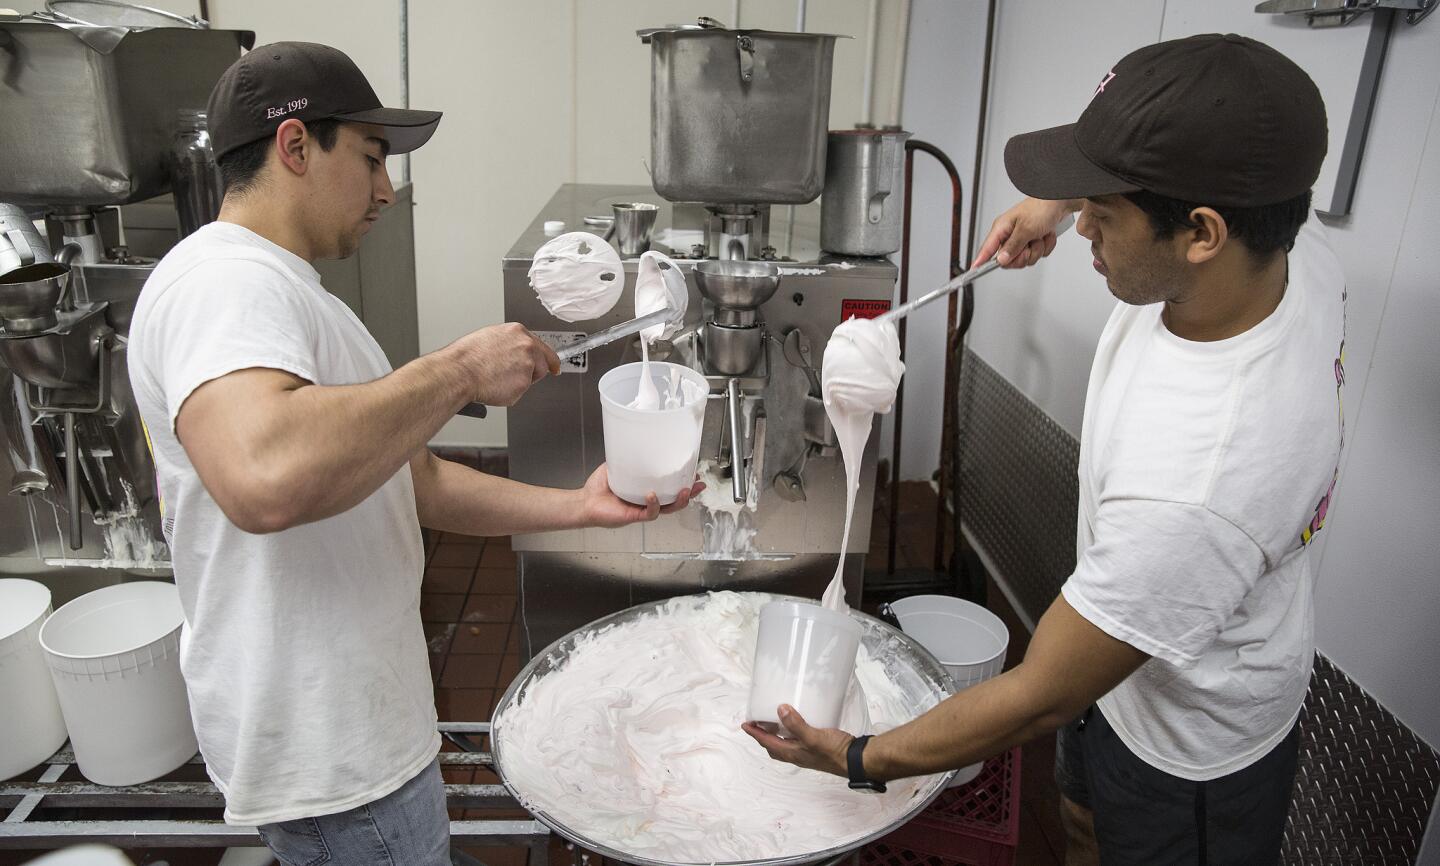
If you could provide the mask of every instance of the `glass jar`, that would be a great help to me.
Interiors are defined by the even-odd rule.
[[[182,109],[177,113],[178,127],[172,144],[171,169],[172,190],[179,222],[179,235],[182,239],[218,217],[223,197],[223,184],[216,159],[211,146],[205,111],[192,109]]]

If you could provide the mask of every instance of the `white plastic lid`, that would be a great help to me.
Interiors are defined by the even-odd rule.
[[[544,222],[543,227],[544,232],[548,235],[554,235],[559,234],[565,231],[566,225],[564,221],[558,220],[549,220]]]

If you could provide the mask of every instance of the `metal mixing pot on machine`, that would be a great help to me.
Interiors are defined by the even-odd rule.
[[[32,18],[0,23],[0,98],[7,114],[0,131],[0,277],[0,438],[8,447],[9,465],[0,464],[0,484],[14,496],[0,496],[0,564],[8,571],[87,564],[129,569],[169,568],[152,463],[126,371],[126,346],[131,313],[155,260],[132,258],[120,243],[115,207],[167,193],[176,168],[173,152],[182,111],[192,131],[216,79],[253,41],[252,33],[183,26],[102,27]],[[43,218],[48,238],[34,227]]]
[[[695,504],[673,516],[619,530],[580,530],[515,536],[527,655],[592,620],[646,601],[711,589],[743,589],[819,597],[834,572],[841,545],[846,495],[843,464],[820,399],[819,371],[832,328],[849,315],[872,315],[889,307],[898,272],[885,258],[834,258],[821,252],[819,195],[824,183],[833,35],[727,30],[704,18],[698,26],[642,31],[652,50],[652,187],[564,184],[535,218],[504,259],[505,314],[558,346],[630,318],[638,260],[627,256],[624,298],[607,316],[572,327],[548,314],[526,280],[548,220],[583,229],[620,203],[649,201],[659,206],[651,247],[672,257],[686,277],[691,297],[685,327],[675,339],[652,347],[651,357],[688,366],[704,375],[710,386],[701,449],[701,474],[709,487]],[[523,482],[577,488],[605,458],[597,381],[607,370],[639,359],[637,342],[625,341],[589,352],[557,377],[538,382],[507,415],[510,475]],[[849,601],[858,603],[873,500],[877,446],[873,435],[866,449],[844,574]]]

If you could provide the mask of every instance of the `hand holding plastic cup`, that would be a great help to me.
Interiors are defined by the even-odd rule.
[[[644,364],[630,363],[614,368],[601,377],[599,384],[609,488],[618,498],[634,504],[645,505],[647,494],[654,492],[662,506],[674,503],[679,491],[690,487],[694,480],[700,447],[708,385],[704,376],[687,367],[663,362],[651,362],[648,369],[657,390],[663,397],[677,379],[682,399],[679,406],[650,412],[628,407],[636,398]]]
[[[862,631],[860,625],[846,612],[836,611],[811,603],[792,601],[775,601],[761,608],[747,719],[786,736],[777,713],[780,704],[790,704],[815,728],[833,728],[839,725],[847,688],[853,675]]]

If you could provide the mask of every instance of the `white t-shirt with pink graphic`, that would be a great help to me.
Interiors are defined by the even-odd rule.
[[[1230,339],[1202,344],[1172,335],[1161,320],[1162,305],[1116,306],[1098,345],[1087,393],[1080,454],[1077,566],[1061,593],[1092,624],[1154,657],[1098,703],[1122,741],[1146,763],[1184,779],[1209,780],[1241,769],[1268,753],[1291,729],[1304,699],[1313,662],[1313,582],[1308,543],[1323,526],[1333,489],[1343,437],[1344,278],[1316,217],[1311,216],[1290,253],[1288,286],[1278,309],[1253,329]]]

